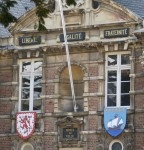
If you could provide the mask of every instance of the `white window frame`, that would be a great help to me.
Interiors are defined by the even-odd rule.
[[[30,107],[28,111],[34,111],[38,113],[42,112],[40,111],[42,110],[33,110],[33,99],[34,101],[33,96],[33,87],[34,83],[33,85],[34,81],[33,83],[34,79],[33,81],[34,75],[42,75],[42,71],[41,73],[34,73],[33,71],[31,72],[23,73],[22,70],[22,63],[25,62],[32,62],[32,68],[33,70],[34,68],[34,64],[33,62],[38,61],[42,61],[42,59],[21,59],[23,60],[19,60],[19,62],[18,62],[20,67],[19,68],[19,107],[18,107],[20,112],[21,110],[22,112],[21,107],[21,103],[22,99],[21,101],[22,91],[21,93],[22,87],[22,77],[25,76],[30,76],[32,80],[32,82],[30,82],[30,92],[31,90],[30,94],[29,107]]]
[[[109,145],[109,150],[112,150],[112,145],[117,142],[121,144],[122,148],[122,150],[124,149],[122,142],[120,140],[116,139],[117,140],[113,140]]]
[[[108,78],[108,71],[110,71],[117,70],[119,73],[119,70],[125,70],[129,69],[130,71],[131,67],[131,64],[124,65],[120,65],[121,61],[120,63],[121,60],[118,58],[120,58],[122,54],[129,54],[130,56],[130,52],[113,52],[109,53],[106,53],[105,58],[106,62],[105,67],[105,80],[106,78],[105,83],[105,107],[115,108],[116,107],[127,107],[125,108],[130,109],[131,105],[132,105],[130,100],[130,105],[128,106],[121,106],[120,104],[121,100],[120,102],[121,91],[120,82],[121,84],[120,80],[121,82],[121,78],[120,74],[117,74],[117,89],[116,93],[117,97],[116,104],[118,105],[114,106],[107,106],[107,101],[108,103],[107,99],[107,95],[108,89],[107,85],[108,81],[107,76]],[[115,66],[116,65],[112,66],[108,66],[108,59],[107,61],[108,55],[116,55],[118,56],[117,63],[119,65]]]

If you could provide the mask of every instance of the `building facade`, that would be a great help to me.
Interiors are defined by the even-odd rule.
[[[62,0],[62,6],[67,35],[69,58],[66,50],[60,10],[58,1],[50,1],[46,3],[46,7],[53,8],[48,16],[45,20],[46,31],[38,31],[38,19],[35,13],[35,7],[28,7],[31,2],[25,4],[25,9],[27,4],[27,11],[19,17],[18,21],[10,26],[8,36],[1,37],[0,64],[0,150],[144,150],[144,107],[143,96],[144,92],[143,87],[144,76],[143,65],[144,61],[143,44],[143,18],[122,5],[118,1],[108,0],[77,0],[76,5],[67,6],[66,0]],[[123,117],[123,123],[119,120],[115,123],[110,116],[112,112],[116,120],[118,114]],[[118,126],[118,121],[120,126],[124,125],[120,132],[114,129]],[[115,133],[110,133],[107,127],[112,129]],[[122,114],[121,110],[126,110],[125,114]],[[19,8],[20,4],[15,7]]]

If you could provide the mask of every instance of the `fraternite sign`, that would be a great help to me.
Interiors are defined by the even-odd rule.
[[[114,29],[108,30],[104,30],[104,38],[109,38],[122,37],[127,37],[129,34],[129,28],[123,28],[119,29]]]
[[[28,36],[24,37],[19,37],[19,44],[20,46],[31,45],[40,44],[41,42],[41,36]]]
[[[73,33],[67,33],[67,41],[70,42],[77,41],[81,41],[85,40],[85,32],[77,32]],[[60,34],[59,39],[60,37],[60,42],[64,42],[64,35],[62,34]]]

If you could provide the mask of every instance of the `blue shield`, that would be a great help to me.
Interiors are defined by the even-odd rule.
[[[126,108],[105,108],[104,111],[104,125],[106,130],[111,136],[115,137],[121,134],[123,131],[125,127],[126,123]]]

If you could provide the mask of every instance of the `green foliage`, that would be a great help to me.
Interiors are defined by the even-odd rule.
[[[12,6],[13,8],[15,4],[17,4],[16,0],[1,0],[0,3],[0,23],[4,25],[6,27],[10,24],[8,23],[12,23],[17,21],[17,18],[12,15],[9,11]],[[51,12],[50,8],[45,4],[46,0],[31,0],[31,2],[34,2],[36,6],[36,14],[38,18],[39,25],[38,26],[38,30],[46,30],[44,18],[47,18],[49,13]],[[76,5],[76,4],[75,0],[66,0],[68,6],[69,5]],[[50,0],[51,2],[55,0]]]
[[[11,7],[15,7],[14,6],[17,2],[14,0],[4,0],[0,2],[0,23],[4,25],[6,27],[10,24],[8,23],[12,23],[17,21],[16,17],[13,16],[9,11]]]
[[[39,21],[38,30],[40,31],[44,31],[48,29],[43,25],[45,24],[43,24]]]
[[[68,6],[69,5],[76,5],[76,4],[75,0],[66,0]]]
[[[43,31],[41,30],[46,30],[44,18],[48,17],[49,11],[45,5],[44,0],[30,0],[35,3],[36,7],[36,14],[38,18],[39,23],[38,28],[38,30]]]

